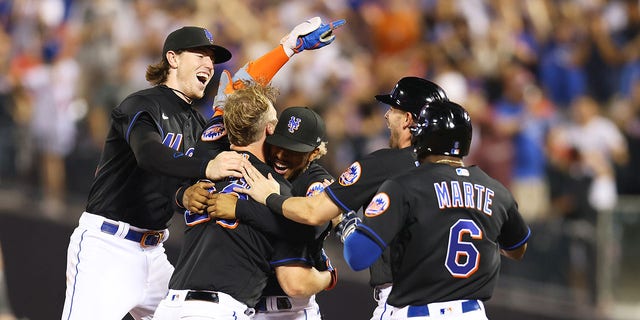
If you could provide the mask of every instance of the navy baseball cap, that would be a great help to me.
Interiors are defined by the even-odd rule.
[[[232,56],[231,52],[222,46],[214,45],[213,35],[205,28],[194,26],[185,26],[170,33],[165,40],[163,48],[163,59],[166,59],[166,53],[169,51],[176,51],[190,49],[190,48],[207,47],[213,49],[214,53],[214,65],[228,61]]]
[[[323,142],[325,135],[325,124],[321,117],[311,109],[307,107],[289,107],[283,111],[274,130],[274,134],[267,136],[266,142],[272,145],[293,151],[300,152],[310,152],[317,148]]]

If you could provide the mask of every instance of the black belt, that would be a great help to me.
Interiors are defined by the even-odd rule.
[[[210,302],[215,303],[219,303],[219,297],[218,292],[208,291],[189,290],[186,295],[184,301],[193,301],[191,300]],[[247,308],[243,313],[248,316],[252,316],[255,314],[255,310],[252,308]]]
[[[292,304],[288,297],[277,297],[276,300],[276,306],[277,310],[288,310],[292,309]],[[268,311],[267,306],[266,297],[261,297],[255,307],[256,310],[261,311]]]
[[[130,240],[139,243],[143,247],[155,246],[160,244],[163,240],[165,235],[165,231],[137,231],[130,229],[124,237],[124,239]],[[112,235],[116,234],[120,225],[104,221],[101,227],[101,231]]]
[[[375,301],[379,301],[380,300],[380,296],[382,292],[382,290],[390,287],[392,285],[389,283],[386,284],[374,286],[374,299]]]
[[[409,306],[407,312],[407,318],[416,317],[426,317],[430,316],[428,305],[421,305],[419,306]],[[478,300],[468,300],[462,302],[461,305],[462,313],[465,313],[481,309],[480,305]]]
[[[217,292],[207,291],[196,291],[192,290],[187,293],[185,297],[185,301],[192,300],[206,301],[208,302],[219,303],[219,299],[218,294]]]

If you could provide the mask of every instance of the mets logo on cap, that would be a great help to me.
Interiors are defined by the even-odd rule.
[[[348,168],[341,174],[338,181],[340,185],[347,186],[351,185],[357,182],[359,179],[361,175],[362,171],[360,163],[356,161]]]
[[[207,29],[204,29],[204,31],[205,35],[211,44],[213,44],[214,41],[213,36]]]
[[[299,129],[299,127],[301,120],[300,118],[296,118],[295,116],[291,116],[291,117],[288,123],[288,130],[290,133],[294,133],[295,131]]]
[[[375,195],[365,210],[364,215],[368,217],[374,217],[379,215],[385,212],[389,208],[390,200],[386,193],[382,192]]]

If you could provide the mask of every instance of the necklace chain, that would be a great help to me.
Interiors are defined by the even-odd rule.
[[[453,160],[445,159],[441,159],[434,162],[437,163],[445,163],[452,164],[460,166],[464,166],[464,163],[460,160]]]
[[[188,104],[192,104],[193,100],[192,98],[191,98],[181,91],[177,89],[169,87],[170,89],[176,93],[178,93],[183,96]]]

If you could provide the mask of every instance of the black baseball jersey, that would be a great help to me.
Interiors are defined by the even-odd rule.
[[[309,240],[302,257],[287,257],[278,261],[272,261],[272,266],[286,265],[303,261],[321,271],[327,270],[327,266],[322,262],[320,249],[322,249],[324,240],[330,230],[330,224],[328,223],[323,226],[316,227],[311,231],[315,233],[313,240]],[[325,179],[331,181],[333,178],[323,167],[314,162],[307,169],[293,180],[291,192],[293,196],[310,196],[321,192],[325,189],[323,183]],[[287,294],[282,290],[274,273],[272,273],[263,294],[265,296],[283,296]],[[282,217],[279,215],[270,215],[274,217]]]
[[[243,222],[239,219],[229,220],[217,219],[187,227],[180,256],[176,264],[169,286],[172,289],[182,290],[187,289],[220,291],[228,294],[251,307],[255,305],[262,293],[272,269],[272,261],[298,254],[305,249],[302,245],[296,246],[290,243],[286,244],[275,237],[270,236]],[[249,160],[263,175],[272,174],[280,184],[281,193],[288,194],[290,190],[290,184],[270,167],[250,154]],[[221,181],[216,183],[215,187],[218,192],[224,193],[231,192],[234,186],[245,187],[247,183],[242,179],[234,179],[229,181]],[[250,201],[245,195],[241,195],[239,202]]]
[[[205,123],[203,116],[189,104],[178,97],[170,88],[161,85],[137,92],[129,96],[111,112],[111,125],[89,195],[86,211],[112,219],[126,222],[138,227],[157,230],[165,229],[176,208],[173,201],[176,190],[185,178],[203,177],[208,160],[191,157],[197,140]]]
[[[402,149],[383,149],[375,151],[350,165],[341,175],[338,180],[326,188],[325,192],[333,202],[345,212],[352,210],[357,211],[368,204],[380,186],[387,178],[414,168],[418,165],[412,147]],[[389,264],[389,250],[387,249],[379,260],[370,267],[370,285],[375,286],[392,282],[391,270]]]
[[[501,184],[477,167],[456,168],[448,165],[429,163],[394,177],[384,182],[364,212],[363,224],[357,227],[358,231],[364,232],[382,248],[388,244],[391,249],[391,263],[393,275],[393,288],[388,300],[389,304],[398,307],[464,299],[475,299],[486,300],[491,297],[500,269],[500,248],[509,250],[517,248],[527,242],[530,232],[518,210],[516,202],[510,192]]]

